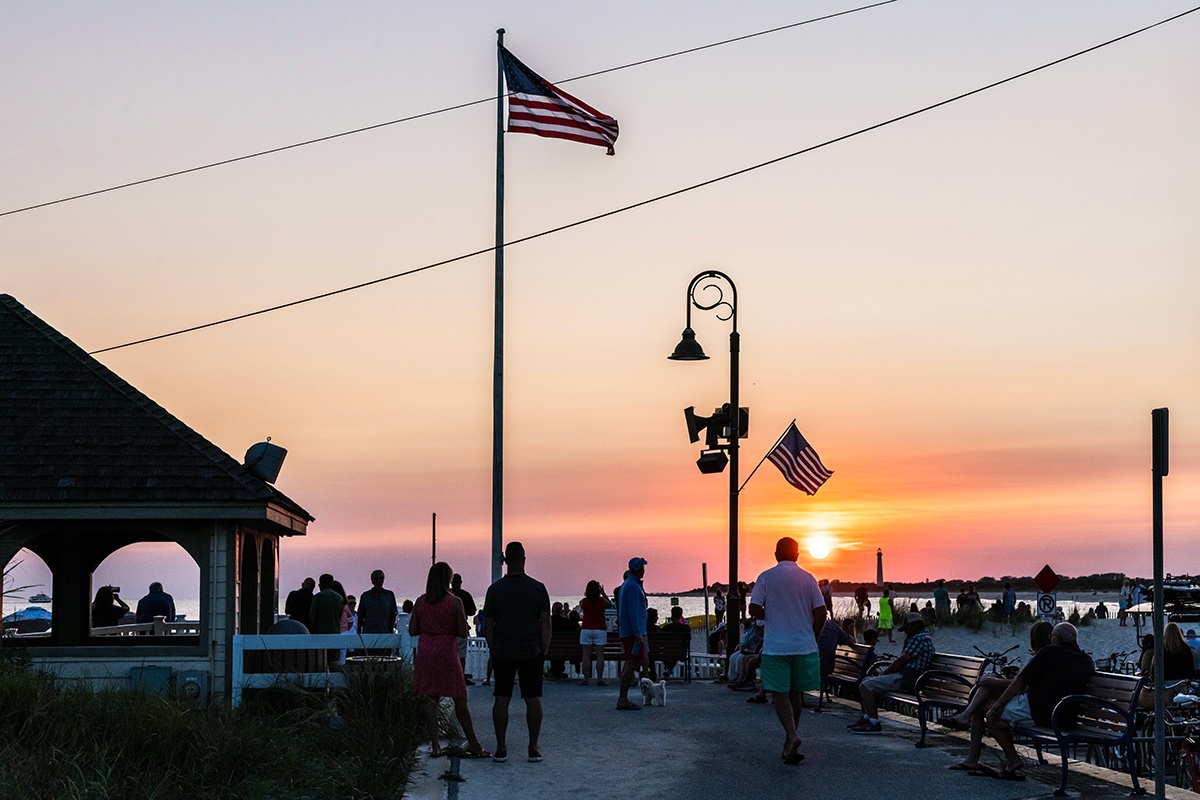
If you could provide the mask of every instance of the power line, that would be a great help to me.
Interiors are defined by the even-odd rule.
[[[222,160],[111,186],[2,212],[0,217],[7,216],[168,179],[324,142],[494,101],[496,97],[487,97],[387,121]],[[562,84],[593,77],[730,44],[894,3],[900,0],[881,0],[874,3],[732,38],[630,63],[554,82]]]
[[[902,121],[1022,78],[1108,46],[1176,20],[1200,10],[1198,6],[1144,27],[1008,77],[886,120],[748,167],[605,212],[505,242],[506,247],[527,242],[642,207],[764,168]],[[402,272],[251,312],[89,352],[94,355],[163,339],[253,317],[368,287],[495,251],[495,246],[480,249]]]

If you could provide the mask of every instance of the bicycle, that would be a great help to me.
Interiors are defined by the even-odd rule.
[[[1138,664],[1140,652],[1136,650],[1112,652],[1108,657],[1096,660],[1095,664],[1098,671],[1126,674],[1136,674],[1139,668]]]
[[[1165,687],[1170,701],[1165,710],[1164,723],[1164,737],[1165,775],[1169,783],[1193,791],[1200,786],[1200,769],[1196,761],[1196,754],[1200,749],[1200,696],[1195,693],[1200,690],[1194,682],[1184,680],[1172,682]],[[1138,762],[1147,774],[1154,775],[1154,744],[1155,722],[1154,713],[1149,711],[1139,726],[1139,735],[1135,738]],[[1145,691],[1153,691],[1149,686]]]
[[[1004,651],[985,651],[973,645],[974,649],[985,659],[985,666],[991,668],[991,674],[1010,680],[1016,677],[1020,669],[1020,656],[1009,658],[1007,654],[1020,647],[1020,645],[1014,645]]]

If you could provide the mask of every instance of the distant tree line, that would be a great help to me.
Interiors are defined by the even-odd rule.
[[[945,579],[945,587],[954,593],[971,583],[983,595],[995,590],[1002,590],[1006,582],[1010,582],[1015,591],[1032,593],[1040,591],[1031,576],[1004,576],[998,577],[985,576],[975,579]],[[1055,592],[1117,592],[1126,577],[1125,573],[1100,573],[1077,577],[1060,576],[1060,584],[1055,588]],[[931,594],[937,580],[912,583],[889,581],[895,590],[907,593]],[[830,582],[834,592],[849,594],[860,585],[877,586],[873,581],[846,581],[833,578]],[[709,591],[718,588],[727,593],[728,586],[723,583],[713,583]],[[703,586],[680,594],[704,594]]]

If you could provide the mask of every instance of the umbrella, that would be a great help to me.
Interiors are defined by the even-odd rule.
[[[2,623],[12,623],[24,621],[52,620],[52,613],[43,608],[37,607],[27,607],[26,609],[15,612],[2,618]]]

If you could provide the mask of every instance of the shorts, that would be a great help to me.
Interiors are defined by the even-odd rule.
[[[1010,699],[1006,704],[1000,716],[1013,727],[1031,727],[1035,725],[1032,718],[1027,694],[1023,693]]]
[[[814,691],[820,689],[819,658],[817,653],[802,655],[762,655],[759,670],[764,690],[772,692],[795,692]]]
[[[535,658],[522,661],[514,661],[498,659],[493,659],[494,675],[494,687],[493,696],[512,698],[514,683],[519,680],[522,699],[541,698],[543,691],[544,659],[539,656]]]
[[[581,629],[580,634],[580,644],[584,646],[596,646],[603,647],[607,642],[607,634],[606,630],[602,629],[597,630],[593,629]]]
[[[645,661],[645,655],[642,651],[642,644],[640,636],[622,636],[621,639],[624,655],[626,659],[634,659],[641,661]]]
[[[884,674],[868,677],[862,680],[861,687],[865,688],[873,694],[877,694],[902,690],[904,676],[902,672],[896,672],[897,673]]]

